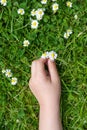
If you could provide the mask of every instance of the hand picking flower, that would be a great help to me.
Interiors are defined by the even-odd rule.
[[[48,58],[53,61],[57,58],[57,53],[53,51],[49,52],[46,52],[42,54],[41,58],[45,58],[43,59]]]
[[[44,59],[49,57],[48,54],[50,53],[46,52],[42,54],[41,58],[45,58]]]
[[[57,58],[57,53],[53,51],[52,51],[50,52],[49,53],[49,59],[53,61]]]

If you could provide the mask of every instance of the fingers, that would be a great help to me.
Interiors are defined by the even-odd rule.
[[[38,74],[39,78],[41,76],[46,76],[45,66],[47,59],[43,59],[41,58],[32,62],[31,71],[31,75],[32,77],[36,77]]]
[[[51,81],[54,81],[52,82],[58,81],[59,77],[57,69],[55,62],[54,62],[49,59],[48,60],[48,68],[50,75]]]
[[[46,79],[47,77],[48,75],[49,77],[50,78],[52,82],[57,82],[55,81],[59,82],[60,80],[57,69],[55,62],[54,62],[49,59],[45,59],[41,58],[32,62],[31,71],[31,77],[35,77],[33,78],[37,77]],[[47,65],[48,69],[48,73],[49,72],[48,74],[46,68],[45,70],[45,65]]]

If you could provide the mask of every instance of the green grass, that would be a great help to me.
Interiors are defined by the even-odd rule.
[[[71,9],[66,6],[66,0],[58,0],[59,8],[56,14],[53,14],[51,8],[52,2],[48,0],[48,4],[44,5],[40,5],[40,1],[32,0],[32,2],[27,0],[23,1],[19,0],[13,0],[15,1],[8,0],[8,3],[6,7],[0,5],[0,130],[38,130],[38,123],[39,107],[38,103],[30,91],[28,86],[28,82],[30,77],[30,70],[31,62],[36,59],[39,58],[44,51],[49,51],[53,50],[57,52],[58,56],[56,61],[62,84],[61,108],[61,114],[63,125],[64,130],[87,130],[87,0],[72,0],[73,6]],[[42,20],[40,21],[38,29],[36,30],[31,29],[30,24],[30,12],[33,8],[37,9],[42,7],[46,8],[45,14]],[[16,86],[12,86],[9,80],[2,72],[2,68],[8,68],[12,70],[14,76],[18,77],[18,82]],[[64,32],[70,28],[74,31],[68,39],[64,39]],[[25,15],[21,16],[17,14],[17,9],[21,7],[25,9]],[[24,48],[23,45],[24,38],[29,40],[31,44],[28,47]],[[78,14],[78,20],[74,19],[74,14]]]

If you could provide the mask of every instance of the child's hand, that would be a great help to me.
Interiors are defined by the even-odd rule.
[[[31,68],[31,78],[29,83],[31,90],[37,99],[40,105],[40,109],[39,124],[39,130],[62,130],[62,126],[60,116],[60,105],[59,107],[60,102],[61,88],[60,81],[57,70],[55,63],[56,62],[51,61],[48,59],[40,59],[33,61]],[[47,70],[46,68],[47,66]]]
[[[58,106],[60,102],[61,88],[60,79],[58,74],[55,62],[51,61],[49,60],[51,59],[43,59],[41,58],[32,62],[31,71],[31,78],[29,82],[29,85],[31,90],[37,99],[40,105],[41,107],[41,105],[50,106],[58,104]],[[47,67],[49,69],[46,69],[46,65]]]

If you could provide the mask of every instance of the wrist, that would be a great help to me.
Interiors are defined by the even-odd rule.
[[[53,105],[49,106],[51,105],[45,106],[41,105],[40,108],[40,120],[43,119],[45,123],[43,124],[47,126],[48,125],[50,130],[51,129],[54,128],[55,130],[57,129],[53,127],[56,127],[56,125],[58,130],[60,130],[58,129],[63,130],[59,128],[61,128],[61,123],[60,110],[60,106],[56,104],[57,105]],[[41,122],[40,123],[41,125]],[[55,123],[55,126],[54,125]],[[45,126],[44,125],[44,127],[45,127]]]
[[[55,100],[51,101],[53,100],[49,101],[41,102],[39,104],[41,109],[42,108],[47,108],[45,109],[49,108],[47,109],[52,108],[58,107],[59,108],[60,108],[60,100],[58,101],[59,100]]]
[[[47,103],[43,104],[40,104],[40,115],[39,120],[40,118],[39,129],[41,130],[45,130],[43,129],[48,130],[54,129],[57,130],[62,130],[61,120],[60,111],[60,106],[58,102],[52,102],[54,103],[50,103],[46,104]]]
[[[49,113],[54,112],[60,113],[60,104],[58,103],[55,103],[51,104],[41,104],[40,106],[40,110],[41,110],[48,113],[49,111]]]

